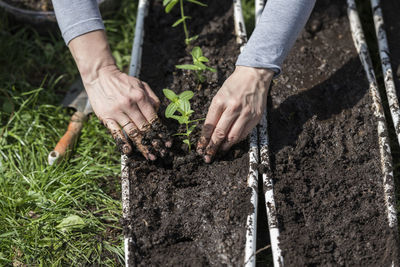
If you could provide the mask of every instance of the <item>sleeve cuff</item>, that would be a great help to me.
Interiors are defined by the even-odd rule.
[[[68,45],[71,40],[83,34],[97,30],[104,30],[105,28],[101,18],[92,18],[86,20],[80,21],[72,25],[66,29],[65,30],[62,34],[63,37],[66,44]]]
[[[236,66],[244,66],[258,68],[270,69],[271,70],[275,73],[273,78],[274,78],[278,77],[281,73],[282,72],[281,67],[275,64],[265,63],[254,61],[241,60],[240,56],[236,63]]]

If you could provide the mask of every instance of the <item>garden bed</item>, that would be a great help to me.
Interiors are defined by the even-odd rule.
[[[285,265],[291,266],[318,265],[346,265],[389,266],[398,259],[398,244],[393,229],[389,228],[385,204],[376,121],[372,109],[372,99],[369,93],[369,85],[352,39],[344,1],[317,1],[316,7],[306,27],[284,64],[284,73],[272,89],[268,108],[271,160],[271,174],[275,181],[274,187],[280,232],[280,245]]]
[[[132,253],[135,265],[185,265],[196,266],[225,264],[230,265],[242,265],[244,258],[244,250],[246,238],[246,218],[253,210],[250,200],[251,190],[246,186],[249,167],[248,142],[243,142],[231,149],[229,153],[217,159],[211,164],[207,164],[193,151],[188,154],[188,148],[179,137],[175,137],[171,151],[167,157],[152,163],[147,162],[138,153],[129,158],[131,189],[131,219],[127,222],[132,230],[130,234],[135,244]],[[188,22],[193,35],[199,33],[199,38],[192,43],[203,48],[204,55],[210,59],[209,66],[217,68],[217,73],[207,73],[207,82],[200,85],[196,82],[195,76],[187,71],[177,70],[174,65],[190,63],[190,50],[185,47],[182,27],[170,28],[179,15],[174,11],[166,15],[161,2],[153,1],[150,5],[149,13],[145,22],[145,33],[140,78],[149,84],[161,100],[160,116],[162,117],[168,101],[162,94],[162,89],[168,88],[177,93],[187,90],[193,90],[195,95],[192,101],[195,119],[205,117],[212,98],[225,80],[233,71],[236,59],[239,51],[234,30],[232,1],[208,1],[208,7],[204,8],[193,5],[189,5],[185,13],[194,18]],[[163,119],[163,123],[168,126],[168,132],[171,136],[178,131],[179,125],[173,120]],[[201,127],[199,126],[191,136],[194,144],[199,136]]]

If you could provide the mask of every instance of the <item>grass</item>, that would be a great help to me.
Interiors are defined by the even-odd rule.
[[[67,87],[77,75],[77,70],[68,50],[59,34],[41,36],[32,28],[10,21],[1,10],[0,19],[0,190],[0,265],[60,266],[100,265],[111,266],[123,265],[123,243],[120,223],[121,211],[119,178],[120,168],[119,154],[116,150],[114,142],[94,115],[85,125],[75,151],[70,160],[57,166],[47,166],[47,156],[66,129],[71,112],[59,106]],[[119,67],[126,68],[129,63],[135,21],[136,7],[134,2],[125,0],[113,18],[105,21],[110,42]]]

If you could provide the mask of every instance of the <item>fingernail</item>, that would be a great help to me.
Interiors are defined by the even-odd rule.
[[[126,144],[125,144],[122,149],[124,154],[130,154],[132,150],[130,145]]]
[[[167,148],[171,148],[172,146],[172,141],[167,141],[166,140],[165,145]]]
[[[211,156],[207,155],[203,157],[205,158],[204,159],[205,163],[210,163],[211,161]]]
[[[159,152],[162,158],[166,155],[166,150],[165,149],[161,149]]]
[[[152,154],[148,154],[148,156],[149,160],[154,161],[156,160],[156,156]]]

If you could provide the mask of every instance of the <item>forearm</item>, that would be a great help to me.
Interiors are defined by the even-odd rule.
[[[60,28],[63,37],[67,45],[73,38],[92,31],[104,29],[104,27],[99,10],[98,5],[96,0],[52,0],[58,24]]]
[[[82,78],[85,83],[90,83],[98,77],[98,73],[100,69],[106,67],[111,66],[115,66],[115,61],[111,53],[106,36],[105,32],[102,30],[99,30],[91,32],[79,36],[73,39],[69,44],[69,48],[71,52],[79,70]]]
[[[286,57],[306,22],[310,14],[315,3],[315,0],[268,0],[258,24],[255,29],[243,51],[238,58],[236,65],[246,66],[260,68],[268,68],[273,70],[278,74],[281,70],[281,66],[283,61]]]

